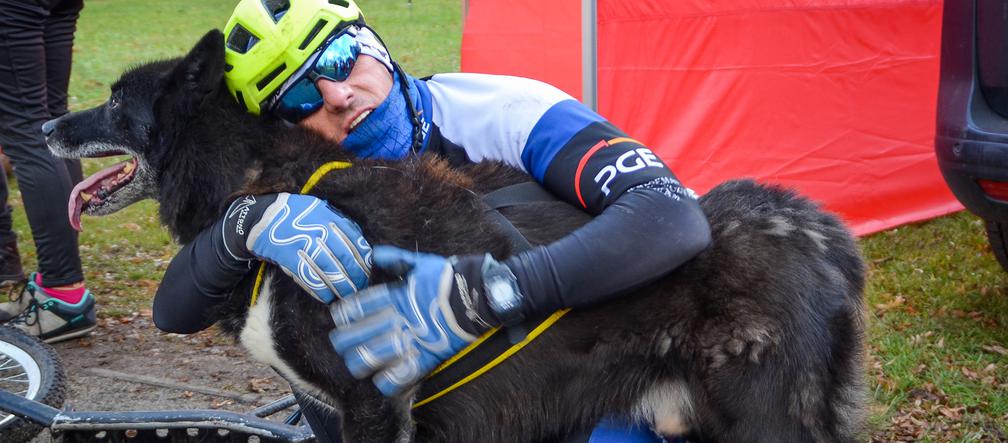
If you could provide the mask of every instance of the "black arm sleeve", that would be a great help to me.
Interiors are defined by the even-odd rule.
[[[218,253],[221,248],[213,240],[221,238],[220,230],[215,227],[204,231],[191,243],[183,247],[170,263],[161,284],[156,292],[153,304],[153,319],[156,326],[163,331],[186,334],[201,331],[214,323],[216,319],[209,316],[210,308],[225,300],[232,289],[250,270],[250,262],[238,261]]]
[[[514,272],[525,300],[524,309],[527,317],[550,312],[561,308],[586,306],[624,293],[648,283],[676,268],[707,247],[710,242],[709,225],[696,200],[689,198],[671,198],[659,191],[639,186],[622,194],[598,216],[581,228],[551,244],[519,253],[505,262]]]
[[[207,328],[217,320],[209,315],[212,307],[224,300],[235,286],[250,270],[255,263],[254,256],[246,247],[247,234],[261,218],[266,210],[277,198],[277,193],[255,196],[250,195],[234,200],[221,220],[199,234],[173,258],[155,295],[153,306],[153,319],[158,328],[167,332],[182,333],[193,333]]]
[[[559,308],[584,306],[624,293],[641,286],[673,270],[707,247],[710,242],[710,228],[693,192],[682,185],[658,155],[608,122],[599,120],[580,130],[556,152],[545,171],[542,184],[556,195],[596,216],[589,223],[551,244],[520,253],[505,262],[515,274],[525,299],[526,316],[551,312]]]

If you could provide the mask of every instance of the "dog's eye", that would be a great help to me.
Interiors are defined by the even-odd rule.
[[[111,96],[108,101],[108,106],[110,109],[114,109],[118,107],[119,105],[119,101],[118,97],[114,96]]]

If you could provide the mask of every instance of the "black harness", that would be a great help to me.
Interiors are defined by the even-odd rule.
[[[431,402],[483,374],[529,343],[569,310],[565,309],[552,314],[528,319],[521,324],[507,329],[502,333],[496,328],[485,334],[472,344],[434,370],[423,382],[417,394],[413,408],[419,408]],[[504,187],[484,195],[482,199],[485,206],[484,213],[498,224],[504,231],[516,252],[531,249],[533,246],[510,221],[499,212],[500,209],[525,204],[558,201],[555,197],[535,182],[530,181]]]

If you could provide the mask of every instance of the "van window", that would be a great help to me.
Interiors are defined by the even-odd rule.
[[[977,57],[979,81],[983,95],[991,109],[1002,116],[1008,118],[1008,2],[994,1],[977,1],[976,5],[977,29]]]

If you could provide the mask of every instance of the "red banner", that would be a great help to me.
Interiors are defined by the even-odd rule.
[[[942,2],[935,0],[638,0],[633,2],[598,0],[599,113],[658,152],[685,183],[701,193],[731,177],[753,177],[799,190],[843,217],[860,235],[961,210],[939,174],[933,150]],[[474,0],[471,4],[463,38],[463,70],[521,75],[548,81],[577,96],[580,91],[580,1],[565,0],[566,9],[549,2]],[[535,17],[521,34],[531,47],[524,50],[514,47],[512,24],[520,13]],[[554,25],[537,34],[532,29],[547,23]],[[494,56],[503,52],[521,57]]]

